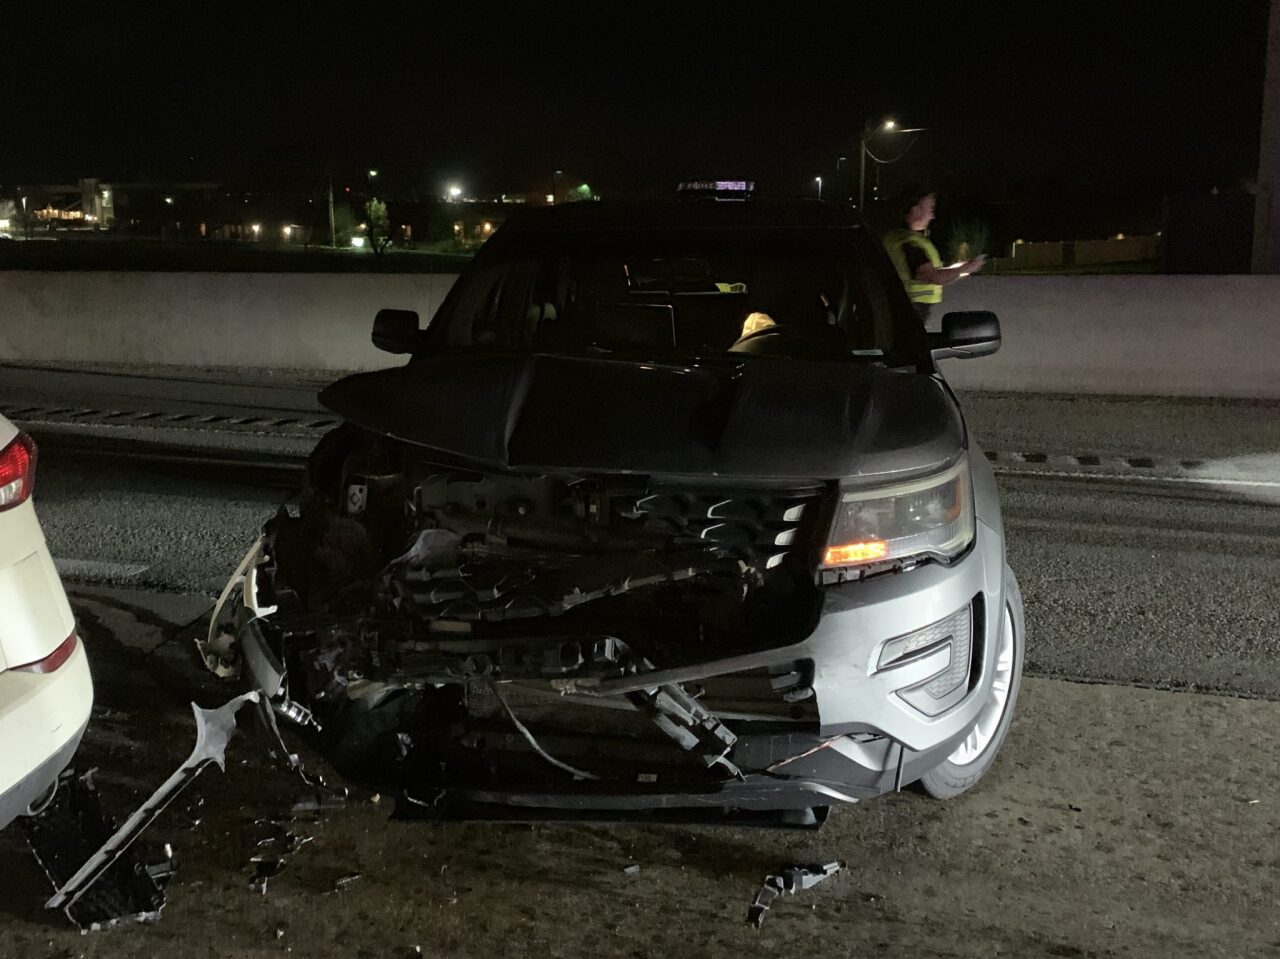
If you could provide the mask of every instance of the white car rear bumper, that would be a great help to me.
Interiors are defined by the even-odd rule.
[[[9,670],[0,674],[0,829],[25,811],[32,801],[39,798],[71,759],[87,724],[93,700],[93,691],[87,657],[82,643],[78,642],[72,656],[55,672],[43,674]]]

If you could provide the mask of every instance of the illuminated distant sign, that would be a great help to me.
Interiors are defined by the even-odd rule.
[[[754,190],[754,182],[745,180],[702,180],[681,182],[678,187],[678,192],[687,193],[700,193],[713,194],[720,197],[727,197],[744,198]]]

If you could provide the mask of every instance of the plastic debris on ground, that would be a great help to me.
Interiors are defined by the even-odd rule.
[[[193,703],[197,742],[188,757],[118,829],[102,804],[90,777],[64,773],[58,782],[58,788],[43,811],[23,823],[30,847],[56,890],[45,906],[61,910],[84,931],[99,929],[125,919],[156,920],[165,902],[160,885],[173,872],[171,849],[168,863],[145,868],[129,848],[175,798],[211,763],[225,770],[225,750],[235,730],[235,713],[247,702],[258,702],[258,693],[252,692],[236,697],[217,709],[206,710]]]
[[[60,776],[56,792],[44,810],[36,816],[20,818],[19,822],[37,862],[55,889],[61,888],[93,854],[116,833],[116,824],[104,807],[93,781],[93,770],[80,774],[69,768]],[[165,901],[162,884],[173,871],[172,863],[160,863],[157,871],[143,865],[131,850],[126,850],[106,869],[92,888],[64,910],[68,917],[85,932],[106,928],[122,920],[152,921],[158,918]]]
[[[761,926],[766,915],[776,898],[784,894],[794,894],[800,891],[810,889],[834,875],[844,868],[843,861],[835,861],[824,864],[792,866],[780,873],[768,875],[748,910],[747,922],[757,928]]]
[[[249,863],[253,873],[249,881],[249,887],[261,894],[266,895],[269,880],[281,872],[292,855],[303,846],[312,841],[312,836],[291,830],[286,823],[269,819],[258,819],[253,825],[264,835],[255,842],[256,851],[251,857]]]

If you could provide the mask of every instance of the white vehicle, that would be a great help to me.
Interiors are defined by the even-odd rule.
[[[77,633],[74,618],[31,502],[36,466],[36,448],[31,438],[0,416],[0,829],[19,816],[37,811],[50,794],[58,776],[73,757],[89,718],[94,693],[86,655]]]

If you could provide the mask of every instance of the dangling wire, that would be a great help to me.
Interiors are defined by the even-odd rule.
[[[537,741],[530,730],[517,718],[512,708],[502,694],[496,682],[490,679],[490,686],[495,695],[504,708],[511,721],[526,739],[535,752],[552,765],[571,774],[576,778],[590,780],[600,780],[599,776],[576,768],[554,757],[544,750]]]

